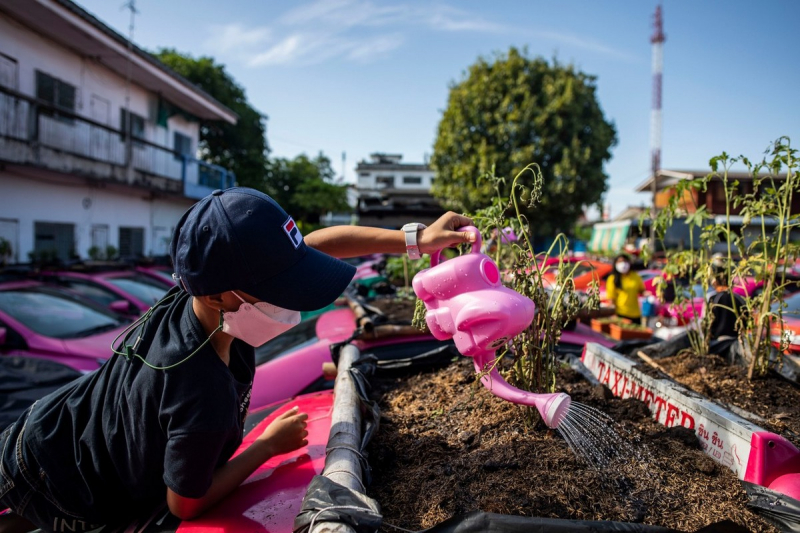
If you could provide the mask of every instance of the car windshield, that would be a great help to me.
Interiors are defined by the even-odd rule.
[[[304,320],[296,326],[255,349],[255,353],[256,365],[260,365],[268,361],[279,358],[287,352],[312,343],[316,341],[316,326],[319,316]]]
[[[147,304],[153,304],[159,301],[169,289],[156,280],[143,275],[137,274],[123,277],[115,277],[107,278],[107,281],[127,293]]]
[[[161,278],[165,281],[171,286],[174,282],[172,275],[172,272],[156,269],[152,269],[154,270],[150,270],[150,273]]]
[[[640,277],[643,281],[647,281],[656,277],[660,274],[659,273],[653,272],[639,272]]]
[[[0,291],[0,310],[36,333],[44,336],[61,339],[84,337],[112,329],[122,324],[121,320],[114,315],[106,313],[82,303],[68,296],[38,288]]]

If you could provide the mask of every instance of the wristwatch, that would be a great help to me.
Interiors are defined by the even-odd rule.
[[[417,242],[417,235],[419,230],[427,227],[426,225],[419,223],[408,223],[401,228],[405,235],[406,250],[410,259],[419,259],[421,255]]]

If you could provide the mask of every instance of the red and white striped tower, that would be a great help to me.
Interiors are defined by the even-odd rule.
[[[653,197],[652,216],[655,217],[656,211],[656,199],[657,189],[656,176],[661,164],[662,94],[663,48],[665,37],[663,30],[663,22],[661,5],[657,5],[654,19],[654,31],[651,37],[652,49],[652,64],[653,86],[651,120],[651,173],[653,180],[652,189]]]

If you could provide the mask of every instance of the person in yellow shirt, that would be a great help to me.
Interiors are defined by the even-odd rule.
[[[608,299],[615,305],[615,313],[618,317],[629,319],[636,322],[641,321],[641,312],[638,299],[639,295],[645,292],[644,284],[641,278],[636,272],[632,272],[630,259],[625,255],[618,255],[613,262],[615,271],[607,280],[606,294]]]

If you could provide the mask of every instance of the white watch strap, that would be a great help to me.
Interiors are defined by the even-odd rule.
[[[418,230],[428,227],[426,225],[419,223],[408,223],[402,227],[405,235],[406,250],[410,259],[419,259],[421,256],[417,241]]]

